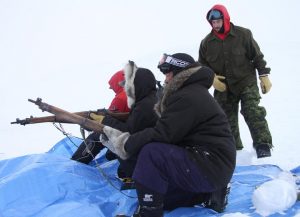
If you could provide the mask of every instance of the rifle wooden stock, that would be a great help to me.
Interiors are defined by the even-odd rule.
[[[77,114],[69,112],[54,106],[50,105],[41,101],[43,100],[39,98],[38,97],[36,101],[29,99],[27,100],[29,101],[39,106],[39,107],[42,111],[46,111],[55,115],[57,119],[64,121],[66,121],[68,123],[72,123],[77,124],[86,129],[95,131],[96,132],[103,132],[103,127],[105,126],[93,120],[88,119],[87,117],[83,117]]]
[[[17,124],[24,125],[29,124],[44,123],[51,122],[68,123],[72,124],[74,122],[70,122],[64,118],[62,119],[59,117],[55,115],[51,115],[53,116],[36,117],[30,116],[29,118],[21,119],[17,118],[15,122],[11,122],[11,124]],[[84,118],[89,118],[90,120],[89,114],[91,113],[95,113],[99,115],[105,115],[105,112],[100,111],[102,110],[99,110],[95,111],[85,111],[72,113],[78,115]],[[116,113],[109,111],[106,113],[114,117],[119,120],[124,121],[126,121],[128,117],[129,113]]]

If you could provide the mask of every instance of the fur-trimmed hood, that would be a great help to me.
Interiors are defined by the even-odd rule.
[[[124,88],[126,92],[128,100],[127,99],[128,107],[130,108],[137,102],[144,98],[145,97],[151,92],[156,90],[156,80],[153,74],[149,69],[137,67],[135,63],[131,61],[125,66],[124,70],[125,78],[125,84]]]
[[[208,89],[212,86],[214,75],[211,71],[212,70],[200,70],[205,66],[201,66],[199,63],[195,63],[175,76],[173,78],[168,84],[166,84],[164,88],[163,95],[160,100],[155,106],[155,112],[156,110],[158,116],[161,116],[161,114],[165,109],[166,101],[170,95],[171,95],[179,89],[183,87],[196,82],[200,84]]]

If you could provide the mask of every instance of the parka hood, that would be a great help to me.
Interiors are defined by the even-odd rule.
[[[121,70],[117,72],[110,78],[110,79],[108,83],[109,83],[111,89],[117,94],[121,92],[122,92],[123,88],[123,87],[119,84],[125,80],[124,76],[124,72],[125,71]]]
[[[159,102],[155,105],[155,109],[159,117],[162,112],[163,112],[165,108],[165,104],[168,97],[181,88],[183,88],[194,83],[196,83],[208,89],[212,86],[214,77],[214,73],[213,72],[210,68],[203,66],[202,66],[198,63],[196,63],[191,65],[184,70],[179,73],[175,76],[173,78],[167,85],[166,83],[163,93],[163,95]]]
[[[148,95],[152,92],[155,93],[156,89],[156,80],[153,74],[149,69],[143,68],[138,68],[135,64],[134,62],[130,62],[130,63],[126,65],[124,69],[125,75],[125,80],[126,80],[124,88],[126,92],[128,100],[128,108],[132,108],[133,104],[139,101]]]
[[[200,65],[202,64],[196,63],[194,64],[193,64],[188,67],[177,76],[173,77],[175,78],[174,81],[182,81],[182,85],[181,86],[183,87],[192,83],[196,83],[200,84],[206,88],[208,89],[212,86],[214,77],[214,72],[213,74],[212,70],[199,70],[202,68],[208,69],[207,67],[203,66]]]
[[[223,39],[226,37],[230,30],[230,17],[228,12],[225,6],[224,6],[220,4],[215,4],[208,12],[206,18],[210,25],[212,26],[211,22],[208,20],[208,16],[211,11],[213,10],[217,10],[221,11],[223,15],[223,19],[224,33],[218,33],[213,30],[214,34],[220,38]]]

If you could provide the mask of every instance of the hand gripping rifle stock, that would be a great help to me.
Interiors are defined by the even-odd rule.
[[[37,100],[28,99],[28,101],[33,103],[37,105],[42,111],[46,111],[50,113],[55,115],[56,119],[63,121],[67,123],[72,123],[77,124],[84,128],[88,130],[91,130],[97,132],[103,132],[103,127],[105,126],[101,124],[96,121],[88,119],[87,117],[83,117],[77,114],[69,112],[54,106],[48,104],[43,102],[41,98],[37,98]]]

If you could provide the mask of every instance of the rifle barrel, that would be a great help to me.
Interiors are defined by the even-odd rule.
[[[67,121],[71,123],[78,124],[84,128],[90,130],[92,130],[98,132],[103,132],[103,127],[105,126],[93,120],[87,119],[89,118],[82,117],[76,114],[72,113],[69,112],[62,109],[43,102],[41,98],[37,98],[37,100],[36,101],[29,99],[28,100],[28,101],[33,103],[39,106],[39,107],[42,111],[46,111],[55,115],[58,119]]]
[[[43,111],[47,111],[55,115],[50,116],[38,117],[29,116],[31,117],[23,119],[16,118],[16,121],[10,123],[13,124],[17,124],[24,125],[28,124],[45,123],[50,122],[67,123],[74,124],[74,120],[70,119],[72,120],[66,118],[67,116],[62,115],[65,111],[56,107],[52,106],[52,110],[55,108],[54,110],[60,114],[57,114],[50,111],[51,109],[51,105],[49,105],[45,103],[43,103],[41,98],[37,98],[37,100],[28,99],[28,101],[35,104],[39,106],[39,108]],[[98,115],[105,115],[107,114],[121,121],[126,121],[129,115],[129,112],[117,113],[119,112],[113,112],[108,110],[102,109],[97,109],[99,110],[91,111],[86,111],[71,113],[82,117],[90,119],[90,113],[95,113]],[[62,113],[58,111],[63,111]]]

